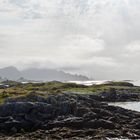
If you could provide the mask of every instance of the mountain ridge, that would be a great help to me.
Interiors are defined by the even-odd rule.
[[[21,71],[17,69],[17,68],[13,66],[9,66],[9,67],[0,68],[0,76],[1,78],[5,78],[9,80],[17,80],[22,77],[30,80],[43,81],[51,81],[55,80],[62,81],[68,81],[81,80],[81,81],[85,80],[89,80],[89,78],[85,76],[76,74],[71,74],[66,72],[53,69],[41,68],[30,68],[23,70],[21,70]]]

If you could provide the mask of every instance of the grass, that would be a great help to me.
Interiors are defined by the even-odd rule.
[[[7,85],[9,82],[10,87],[4,88],[0,88],[0,103],[2,103],[8,98],[30,97],[29,95],[32,93],[42,97],[47,98],[49,94],[57,94],[67,92],[76,92],[81,94],[85,94],[90,93],[97,94],[104,91],[108,91],[112,88],[119,91],[119,93],[123,93],[126,91],[127,91],[131,93],[140,93],[140,87],[132,86],[134,85],[127,82],[110,82],[106,84],[96,85],[88,86],[80,85],[73,83],[64,83],[57,81],[48,82],[44,83],[32,83],[22,84],[17,82],[7,81],[6,82]]]

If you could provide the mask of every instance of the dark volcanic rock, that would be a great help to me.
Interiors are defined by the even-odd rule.
[[[37,97],[35,102],[28,102],[28,100],[20,99],[20,103],[18,100],[6,102],[6,103],[0,106],[0,131],[3,135],[3,133],[13,134],[22,133],[22,136],[26,139],[31,139],[30,134],[34,138],[38,137],[44,139],[44,138],[57,139],[72,139],[76,138],[78,139],[83,138],[88,139],[92,138],[93,139],[109,137],[138,138],[140,138],[140,130],[139,132],[140,126],[140,113],[138,112],[127,110],[119,107],[111,106],[105,103],[98,102],[92,97],[88,95],[66,94],[59,94],[57,95],[51,95],[46,99],[37,101]],[[25,133],[23,136],[23,132],[31,132],[29,133]],[[34,133],[34,131],[38,133]]]
[[[101,119],[97,120],[98,119],[94,120],[91,120],[86,123],[85,127],[87,128],[91,128],[95,129],[99,128],[108,129],[114,129],[115,127],[115,125],[110,121],[105,120]]]
[[[112,88],[108,91],[105,91],[99,94],[98,96],[98,100],[101,101],[108,101],[112,102],[119,101],[139,101],[140,99],[140,94],[138,93],[131,93],[126,90],[122,92],[123,91],[119,92],[121,91],[116,91],[116,89]]]
[[[89,97],[92,99],[94,99],[98,101],[113,102],[133,101],[140,101],[140,94],[138,93],[131,93],[129,90],[125,89],[124,90],[120,89],[110,88],[111,89],[98,93],[100,94],[94,95],[96,94],[89,94]]]

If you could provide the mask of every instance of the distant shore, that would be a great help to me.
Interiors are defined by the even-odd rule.
[[[128,82],[134,84],[136,86],[140,86],[140,80],[89,80],[85,81],[67,81],[71,83],[81,84],[89,86],[94,85],[98,85],[105,84],[111,82]]]

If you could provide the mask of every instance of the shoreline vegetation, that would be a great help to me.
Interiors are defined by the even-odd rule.
[[[107,83],[96,85],[93,84],[93,85],[88,86],[80,84],[72,83],[68,83],[56,81],[49,82],[33,83],[24,83],[13,81],[7,80],[0,83],[0,103],[4,103],[5,101],[10,100],[21,98],[25,98],[31,95],[41,96],[42,97],[46,98],[50,95],[61,94],[61,93],[78,94],[88,95],[95,96],[96,100],[101,101],[113,102],[130,101],[139,101],[140,99],[139,94],[140,96],[140,88],[139,86],[135,86],[131,83],[127,82],[113,82],[111,81]]]
[[[6,80],[0,83],[0,139],[7,139],[9,138],[22,140],[23,139],[80,139],[84,140],[93,139],[123,138],[136,139],[140,138],[140,112],[133,111],[125,109],[115,106],[108,105],[108,102],[115,102],[140,101],[140,87],[132,84],[128,82],[109,82],[104,84],[87,86],[73,83],[64,83],[57,81],[48,82],[40,83],[27,83],[23,84],[19,82]]]

